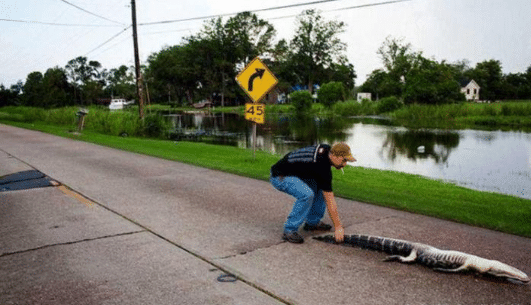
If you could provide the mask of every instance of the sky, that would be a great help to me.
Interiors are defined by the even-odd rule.
[[[322,3],[256,12],[259,17],[270,22],[277,30],[276,40],[282,39],[291,40],[296,32],[296,15],[307,9],[317,9],[325,20],[337,20],[346,23],[345,31],[340,37],[347,45],[346,55],[357,73],[356,85],[361,85],[372,71],[383,66],[377,51],[387,37],[403,39],[404,43],[410,43],[414,51],[420,51],[426,58],[453,63],[457,61],[468,60],[472,68],[479,62],[493,59],[501,62],[503,73],[521,73],[531,65],[531,0],[413,0],[377,5],[370,4],[384,3],[390,0],[335,0]],[[45,73],[49,68],[66,66],[69,60],[82,56],[100,62],[105,69],[117,68],[121,65],[134,66],[134,57],[131,24],[131,0],[1,0],[0,5],[0,84],[9,87],[19,81],[25,82],[27,75],[35,71]],[[222,15],[312,2],[316,0],[200,0],[188,1],[166,0],[136,0],[140,61],[145,63],[148,57],[165,47],[182,44],[182,38],[198,33],[206,20],[196,18]]]

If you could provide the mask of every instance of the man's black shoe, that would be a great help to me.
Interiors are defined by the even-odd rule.
[[[315,225],[313,225],[305,224],[303,228],[306,231],[330,231],[332,228],[332,226],[321,222],[319,224]]]
[[[304,241],[303,237],[298,234],[298,232],[294,231],[296,232],[285,233],[283,234],[282,239],[291,243],[295,243],[300,244],[304,242]]]

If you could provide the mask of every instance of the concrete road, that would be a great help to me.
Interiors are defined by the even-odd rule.
[[[382,262],[385,254],[367,250],[327,244],[307,238],[303,245],[281,242],[282,225],[292,205],[290,197],[275,190],[266,182],[108,148],[0,124],[0,176],[34,168],[58,182],[61,186],[0,193],[0,304],[466,304],[531,304],[531,285],[518,285],[472,274],[441,274],[422,266]],[[426,243],[439,248],[457,250],[505,262],[531,275],[531,239],[506,234],[347,200],[339,199],[338,206],[347,234],[361,233],[397,238]],[[217,277],[230,273],[239,277],[236,282],[219,282]]]

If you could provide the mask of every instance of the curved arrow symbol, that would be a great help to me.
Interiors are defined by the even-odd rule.
[[[253,91],[253,83],[256,77],[259,77],[261,80],[264,74],[265,70],[266,69],[262,69],[256,68],[256,72],[251,75],[249,79],[248,86],[248,92]]]

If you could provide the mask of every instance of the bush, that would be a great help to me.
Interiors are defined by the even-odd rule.
[[[144,116],[144,135],[149,137],[160,138],[167,138],[170,127],[170,124],[161,116],[157,114],[149,114]]]
[[[391,112],[400,109],[403,105],[403,104],[397,97],[393,96],[389,97],[383,98],[377,103],[376,110],[377,114],[385,113],[387,112]]]
[[[336,103],[333,107],[333,112],[337,114],[339,114],[343,116],[357,116],[362,114],[362,105],[356,101],[352,100],[349,101]]]
[[[322,85],[318,93],[318,98],[321,103],[330,108],[338,101],[343,101],[345,96],[345,90],[344,85],[340,82],[330,82]]]
[[[313,99],[312,96],[309,91],[303,90],[301,91],[296,91],[290,94],[291,103],[295,108],[296,112],[305,112],[309,110],[311,108]]]
[[[311,111],[312,113],[320,115],[321,114],[325,114],[329,112],[329,108],[328,110],[322,103],[313,103],[311,107]]]

